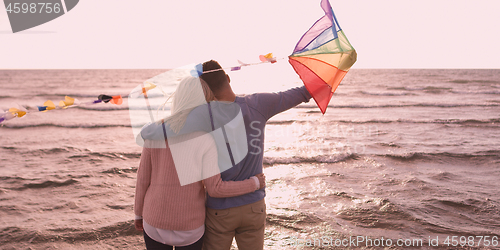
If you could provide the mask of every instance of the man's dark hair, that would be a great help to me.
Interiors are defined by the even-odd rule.
[[[203,65],[203,72],[215,70],[217,71],[215,71],[207,73],[203,73],[200,77],[206,82],[212,91],[212,92],[216,93],[220,91],[223,87],[224,86],[227,79],[225,71],[222,68],[218,62],[214,60],[209,60],[211,61],[204,62]]]

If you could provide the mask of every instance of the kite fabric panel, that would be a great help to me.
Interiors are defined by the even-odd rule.
[[[333,94],[344,77],[352,66],[356,61],[357,54],[340,27],[328,0],[321,0],[321,6],[325,13],[302,37],[297,44],[293,52],[289,57],[289,62],[302,80],[323,114],[325,113],[328,105]]]

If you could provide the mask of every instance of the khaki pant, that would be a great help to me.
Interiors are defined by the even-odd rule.
[[[266,214],[266,205],[264,199],[257,202],[237,207],[225,209],[213,209],[207,208],[205,226],[204,245],[203,250],[229,250],[235,236],[239,250],[263,250]]]

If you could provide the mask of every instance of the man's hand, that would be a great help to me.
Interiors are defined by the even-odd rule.
[[[265,175],[263,173],[255,175],[259,180],[260,188],[258,189],[261,189],[265,187]]]
[[[136,219],[135,222],[135,229],[139,231],[143,231],[144,230],[143,225],[143,220],[141,219]]]

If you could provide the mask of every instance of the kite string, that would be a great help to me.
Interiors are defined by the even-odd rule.
[[[277,58],[272,58],[272,60],[258,62],[256,63],[239,63],[241,64],[237,66],[225,67],[219,69],[215,69],[201,72],[204,74],[207,73],[215,72],[217,71],[231,69],[231,71],[236,71],[241,69],[241,67],[249,66],[253,66],[266,63],[274,63],[278,61],[278,60],[282,60],[286,58],[284,57],[283,57],[276,59]]]

